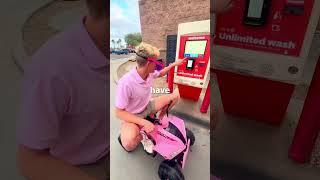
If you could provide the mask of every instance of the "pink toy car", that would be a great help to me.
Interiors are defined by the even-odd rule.
[[[152,155],[154,158],[158,153],[165,159],[160,165],[158,170],[158,174],[161,180],[184,180],[184,176],[181,171],[181,169],[184,169],[186,162],[190,146],[194,145],[195,139],[194,134],[188,129],[187,129],[183,120],[175,116],[169,115],[167,110],[167,115],[160,120],[155,117],[155,118],[148,116],[146,119],[150,121],[156,125],[155,130],[146,136],[151,139],[155,145],[153,148],[153,153],[151,154],[147,152],[147,154]]]

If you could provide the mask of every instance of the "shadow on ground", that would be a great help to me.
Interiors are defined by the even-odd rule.
[[[214,175],[222,179],[223,180],[279,180],[272,177],[266,175],[260,172],[249,169],[236,164],[228,163],[221,161],[215,161],[215,162],[211,164],[212,171]]]

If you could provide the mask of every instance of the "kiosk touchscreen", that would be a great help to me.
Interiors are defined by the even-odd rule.
[[[249,25],[256,26],[260,26],[265,24],[269,13],[270,8],[270,0],[247,0],[246,5],[245,13],[244,24]]]
[[[195,40],[191,41],[186,41],[184,56],[184,57],[188,59],[186,65],[186,70],[193,70],[195,66],[196,59],[199,58],[204,57],[207,41],[205,40]],[[201,63],[199,64],[197,65],[201,67]]]

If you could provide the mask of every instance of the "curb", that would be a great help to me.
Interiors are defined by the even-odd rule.
[[[121,61],[122,63],[120,64],[120,62],[119,62],[119,64],[116,68],[117,68],[112,74],[112,78],[115,83],[116,84],[117,84],[119,80],[118,73],[119,68],[125,64],[129,61],[130,61],[130,60],[133,56],[125,58],[122,59],[112,60],[110,60],[110,61]]]
[[[41,5],[39,7],[33,8],[36,10],[34,10],[27,15],[22,21],[23,22],[20,27],[20,33],[19,33],[16,45],[11,48],[11,56],[13,60],[13,62],[21,73],[23,74],[24,72],[24,67],[25,67],[27,63],[25,62],[28,57],[24,49],[23,44],[23,38],[24,40],[23,33],[23,28],[28,20],[41,10],[49,6],[56,1],[54,0],[47,0],[47,2],[45,2]]]
[[[183,112],[175,111],[177,110],[172,109],[170,112],[170,113],[183,119],[187,121],[188,122],[190,122],[201,126],[205,128],[210,130],[210,121],[207,121],[202,119],[195,116],[190,115]]]

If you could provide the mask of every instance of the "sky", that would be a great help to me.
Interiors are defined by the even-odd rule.
[[[110,3],[110,23],[111,27],[110,32],[110,40],[114,39],[116,41],[121,38],[124,46],[124,40],[124,36],[129,33],[141,32],[140,21],[139,11],[138,0],[111,0]]]

